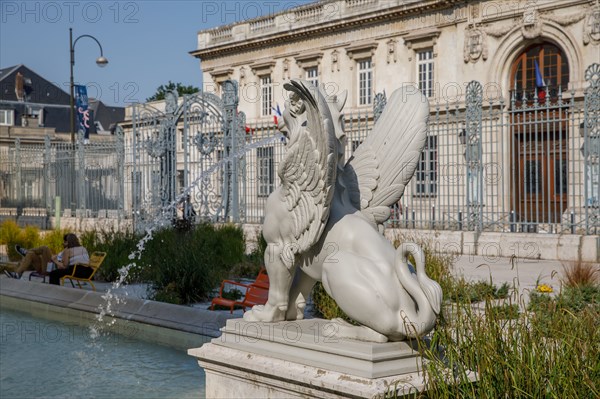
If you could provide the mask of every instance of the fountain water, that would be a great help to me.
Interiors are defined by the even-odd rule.
[[[167,226],[171,223],[171,216],[176,207],[202,180],[207,178],[225,164],[243,156],[250,151],[277,141],[286,139],[280,132],[274,135],[247,145],[243,148],[214,164],[202,173],[186,187],[182,191],[172,202],[162,208],[159,216],[150,227],[147,228],[145,234],[136,245],[137,249],[127,257],[133,261],[119,269],[119,277],[111,286],[103,296],[105,302],[98,307],[97,323],[90,325],[90,335],[92,339],[102,336],[103,326],[109,327],[114,325],[115,321],[113,309],[113,304],[121,304],[125,302],[125,298],[114,293],[115,290],[122,286],[129,274],[132,268],[137,267],[136,260],[140,259],[145,248],[146,243],[152,240],[154,232],[159,228]],[[104,324],[104,317],[111,316],[111,320]]]

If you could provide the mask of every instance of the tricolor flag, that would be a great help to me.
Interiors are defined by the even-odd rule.
[[[272,106],[272,109],[274,113],[274,122],[277,127],[278,124],[278,118],[282,116],[280,109],[278,104],[277,103],[276,108]]]
[[[539,100],[543,100],[545,99],[546,91],[545,92],[546,85],[539,67],[537,60],[534,60],[535,77],[536,81],[536,85],[538,93],[538,98]]]

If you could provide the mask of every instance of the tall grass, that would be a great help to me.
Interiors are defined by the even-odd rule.
[[[440,283],[446,289],[444,309],[436,327],[429,336],[419,340],[419,345],[425,360],[424,369],[427,391],[413,397],[435,398],[600,398],[600,286],[586,267],[573,269],[573,274],[565,273],[564,288],[555,296],[532,292],[528,308],[517,294],[508,297],[507,287],[503,286],[493,291],[489,286],[482,285],[480,290],[486,292],[478,306],[473,306],[473,286],[446,273],[439,273]],[[471,383],[468,376],[474,371],[478,381]],[[503,305],[497,306],[497,297],[506,297]],[[395,397],[395,392],[389,392],[387,397]],[[438,255],[431,253],[433,259]]]
[[[580,261],[569,264],[563,265],[563,274],[562,283],[568,287],[575,287],[592,286],[598,284],[600,277],[600,266],[596,264],[586,263]]]
[[[436,327],[429,335],[417,341],[424,360],[423,368],[427,392],[413,394],[413,398],[557,398],[600,398],[600,287],[589,271],[578,270],[565,278],[570,280],[556,296],[532,292],[529,307],[507,283],[497,288],[492,282],[471,282],[452,276],[450,271],[454,258],[451,254],[436,253],[431,243],[420,241],[425,253],[427,273],[444,287],[444,307]],[[327,307],[330,316],[338,317],[336,303],[318,290],[312,296]],[[395,398],[397,393],[391,387],[386,397]],[[476,382],[470,381],[474,374],[478,377]],[[504,299],[498,306],[498,298]]]
[[[445,310],[454,316],[445,318],[448,322],[440,324],[431,336],[431,344],[427,345],[422,341],[423,356],[433,359],[425,365],[428,392],[423,397],[438,398],[600,398],[600,314],[598,308],[589,306],[575,312],[563,308],[550,306],[545,309],[527,310],[518,315],[516,319],[510,319],[487,299],[483,315],[465,303],[455,303]],[[468,369],[478,373],[478,381],[473,384],[466,383]],[[439,357],[439,348],[443,348],[444,357]],[[447,379],[450,369],[453,378]]]

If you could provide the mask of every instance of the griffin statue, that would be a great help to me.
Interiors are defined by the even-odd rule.
[[[409,88],[399,89],[393,93],[372,132],[357,149],[347,163],[344,156],[346,139],[342,124],[342,110],[347,96],[327,96],[323,89],[301,80],[293,80],[283,86],[290,92],[279,128],[287,139],[287,154],[277,170],[282,183],[267,199],[263,235],[268,244],[265,254],[265,263],[271,283],[267,303],[255,307],[244,315],[244,320],[270,322],[302,319],[307,298],[316,282],[321,281],[326,291],[346,314],[360,324],[352,325],[339,319],[334,320],[337,336],[378,342],[395,341],[425,334],[433,329],[442,301],[441,286],[426,275],[422,248],[413,243],[403,243],[396,249],[383,235],[383,224],[390,216],[390,206],[398,202],[414,173],[426,140],[429,109],[427,98]],[[416,267],[410,265],[407,258],[410,253],[414,258]]]

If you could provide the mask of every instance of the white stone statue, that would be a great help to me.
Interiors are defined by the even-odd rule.
[[[352,338],[380,342],[424,335],[433,328],[442,302],[442,288],[425,274],[423,250],[414,243],[404,243],[397,249],[382,235],[382,223],[390,217],[390,206],[398,202],[415,170],[426,139],[429,108],[427,98],[409,88],[394,91],[372,132],[358,148],[347,163],[344,158],[345,135],[343,131],[341,110],[347,98],[327,97],[322,89],[302,80],[293,80],[284,86],[290,92],[280,129],[288,139],[286,155],[278,169],[281,185],[268,197],[263,232],[268,245],[265,255],[265,263],[270,280],[268,303],[255,307],[244,315],[244,320],[271,322],[302,319],[307,298],[316,281],[321,281],[325,289],[345,313],[361,325],[354,326],[338,319],[334,320],[338,337]],[[416,271],[409,265],[407,257],[410,253],[415,257]]]

